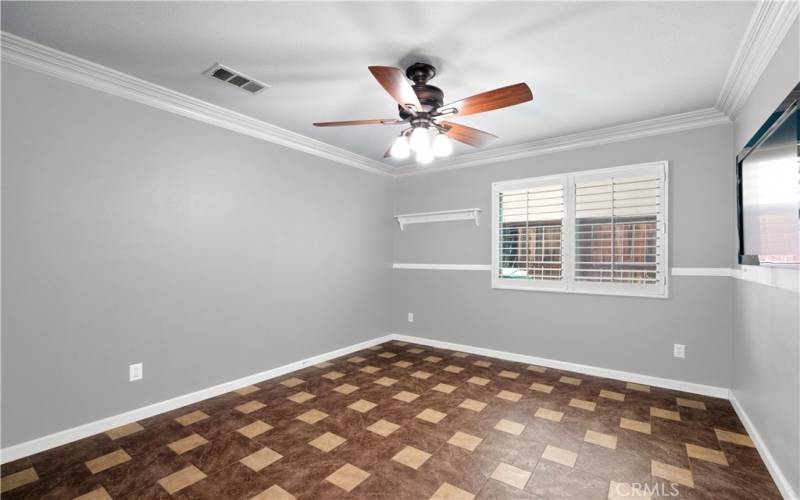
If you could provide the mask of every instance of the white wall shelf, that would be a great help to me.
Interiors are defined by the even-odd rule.
[[[469,208],[465,209],[460,209],[420,213],[395,215],[395,219],[398,221],[400,229],[403,230],[406,225],[413,224],[443,222],[469,220],[474,220],[476,226],[479,226],[479,213],[481,210],[477,208]]]

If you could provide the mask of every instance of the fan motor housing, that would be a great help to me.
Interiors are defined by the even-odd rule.
[[[428,84],[426,83],[436,75],[436,69],[432,65],[418,62],[413,64],[406,69],[406,76],[415,83],[412,87],[420,102],[423,108],[420,112],[428,113],[442,106],[444,97],[443,91],[437,87]],[[401,119],[407,119],[411,114],[401,107],[403,106],[398,106],[399,112]]]

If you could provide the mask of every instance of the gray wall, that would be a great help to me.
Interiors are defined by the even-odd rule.
[[[669,299],[615,297],[490,289],[490,273],[483,271],[442,271],[394,270],[392,328],[396,332],[567,361],[723,387],[730,383],[732,283],[726,277],[672,277]],[[733,261],[729,245],[733,238],[730,214],[734,191],[732,175],[733,149],[731,124],[522,159],[501,164],[398,178],[395,191],[395,213],[406,213],[472,207],[483,209],[480,228],[465,222],[411,226],[394,232],[394,262],[490,264],[490,184],[495,181],[660,160],[670,160],[670,265],[676,267],[730,267]],[[686,360],[671,357],[673,343],[687,344]],[[407,323],[407,312],[415,312],[415,323]]]
[[[795,493],[800,495],[800,369],[800,296],[794,291],[735,279],[734,288],[733,374],[731,387],[734,395],[751,419]],[[800,80],[800,21],[796,21],[763,74],[750,97],[735,118],[736,148],[737,153]],[[800,279],[800,270],[781,270],[783,281],[794,280],[795,285]]]
[[[2,105],[2,443],[4,447],[382,335],[388,331],[391,240],[391,179],[348,167],[4,64],[3,68]],[[127,382],[129,363],[144,362],[144,380]]]

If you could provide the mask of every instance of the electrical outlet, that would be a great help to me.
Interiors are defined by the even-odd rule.
[[[413,323],[414,321],[414,314],[413,312],[409,312],[408,315],[408,321],[409,323]]]
[[[685,358],[685,354],[686,346],[682,344],[674,344],[673,356],[677,358]]]
[[[129,381],[135,381],[143,379],[143,363],[138,363],[129,365]]]

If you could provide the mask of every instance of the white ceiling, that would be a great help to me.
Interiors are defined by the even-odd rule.
[[[406,65],[419,59],[434,63],[441,72],[431,83],[444,89],[446,102],[511,83],[526,82],[534,89],[534,102],[456,120],[501,136],[493,148],[711,107],[715,104],[756,2],[654,2],[440,3],[378,2],[374,3],[202,2],[2,2],[2,29],[17,35],[379,161],[400,128],[385,126],[314,128],[312,121],[396,117],[396,106],[368,72],[367,65]],[[201,75],[216,61],[270,84],[273,88],[254,96]],[[458,146],[456,155],[475,151],[467,146]]]

